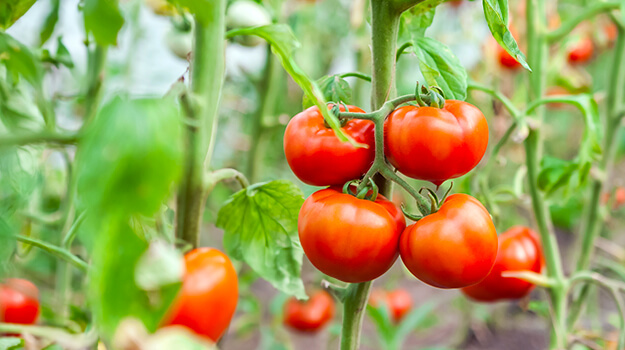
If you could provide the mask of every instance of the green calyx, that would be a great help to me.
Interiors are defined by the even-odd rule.
[[[453,181],[447,190],[444,194],[440,199],[434,190],[426,187],[421,188],[418,192],[419,196],[416,198],[417,206],[419,210],[419,214],[415,214],[407,212],[406,208],[402,204],[401,209],[404,215],[413,221],[417,221],[429,215],[437,212],[445,201],[450,192],[453,187]]]
[[[377,199],[379,191],[378,187],[375,183],[372,178],[368,178],[367,184],[360,189],[355,192],[352,191],[353,188],[359,189],[361,182],[361,180],[352,180],[346,183],[343,187],[343,193],[354,196],[359,199],[363,199],[373,201]]]
[[[437,86],[428,87],[417,82],[415,90],[415,95],[417,104],[422,107],[428,106],[438,108],[443,108],[445,104],[445,98],[443,90]]]

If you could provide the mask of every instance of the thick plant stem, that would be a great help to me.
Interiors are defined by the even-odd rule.
[[[100,102],[104,72],[106,64],[107,52],[108,48],[98,44],[96,44],[94,48],[88,52],[87,82],[85,102],[85,114],[84,118],[86,126],[92,121],[97,111],[97,107]]]
[[[549,290],[553,311],[553,324],[550,349],[565,349],[567,340],[566,323],[566,291],[560,255],[551,220],[549,211],[546,205],[544,195],[538,188],[538,181],[539,163],[542,152],[542,137],[539,129],[535,128],[530,130],[528,135],[524,142],[526,154],[527,173],[533,209],[544,252],[548,276],[557,282]],[[529,102],[540,98],[544,95],[548,46],[545,34],[547,20],[545,2],[541,0],[527,0],[527,18],[528,62],[533,71],[530,75],[530,87]],[[544,108],[540,107],[535,110],[535,117],[542,122]]]
[[[367,282],[351,284],[348,288],[344,299],[343,316],[340,350],[353,350],[358,349],[360,340],[360,333],[365,312],[366,304],[369,297],[372,281]]]
[[[205,167],[209,164],[213,146],[219,105],[223,81],[225,62],[224,52],[225,46],[225,16],[226,0],[214,0],[206,3],[204,16],[195,18],[194,55],[191,70],[191,96],[183,97],[189,102],[190,108],[185,109],[189,120],[186,135],[186,153],[183,179],[178,194],[176,229],[178,236],[196,248],[199,243],[200,224],[204,205],[204,191],[203,176]]]
[[[383,0],[371,0],[371,12],[372,18],[371,22],[373,66],[372,83],[371,108],[376,111],[390,98],[395,96],[395,57],[397,37],[401,12],[394,9],[391,1]],[[372,284],[372,281],[355,284],[349,286],[344,302],[343,324],[342,329],[340,350],[354,350],[359,348],[360,334],[366,306]],[[389,198],[392,190],[390,183],[381,176],[377,176],[376,181],[381,193]]]
[[[600,212],[601,204],[600,199],[607,177],[611,170],[616,151],[622,116],[623,97],[625,93],[625,65],[623,61],[625,57],[625,31],[617,26],[619,32],[615,46],[612,67],[608,70],[610,77],[607,94],[606,118],[604,124],[604,141],[603,146],[604,152],[598,168],[600,176],[595,178],[591,184],[589,200],[587,201],[581,226],[582,239],[580,243],[580,254],[577,260],[576,271],[581,271],[589,268],[594,246],[595,239],[599,234],[603,225],[603,221]],[[572,306],[568,325],[572,327],[581,313],[584,300],[588,294],[589,286],[585,284],[576,296]]]

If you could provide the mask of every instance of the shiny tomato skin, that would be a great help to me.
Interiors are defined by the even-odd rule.
[[[284,309],[284,324],[296,330],[304,332],[316,332],[322,328],[331,321],[334,316],[335,310],[335,303],[331,296],[326,292],[321,290],[313,293],[307,301],[300,301],[293,297],[289,298],[286,303]]]
[[[585,37],[568,50],[568,60],[570,64],[582,64],[587,62],[593,57],[594,51],[594,43],[589,37]]]
[[[238,280],[236,272],[229,258],[219,250],[207,247],[201,247],[188,252],[184,257],[186,270],[181,289],[165,320],[164,325],[180,325],[188,328],[197,334],[208,338],[215,342],[219,340],[228,327],[235,311],[238,299]]]
[[[486,150],[488,143],[488,124],[482,112],[476,107],[466,102],[454,100],[446,100],[444,108],[409,106],[404,106],[397,109],[390,114],[385,123],[385,152],[392,165],[405,175],[417,179],[426,180],[438,185],[449,179],[461,176],[473,169],[481,160]]]
[[[39,292],[36,286],[28,280],[12,278],[6,280],[0,286],[0,322],[6,323],[25,324],[34,324],[38,317],[40,310],[39,299]]]
[[[372,121],[353,119],[347,122],[341,129],[356,141],[369,146],[366,148],[358,148],[347,142],[343,142],[336,137],[336,133],[331,128],[326,126],[322,115],[317,107],[313,106],[294,116],[288,124],[284,136],[284,150],[288,164],[296,176],[306,184],[317,186],[342,185],[348,181],[359,178],[369,169],[373,162],[375,149],[374,142],[374,125]],[[364,113],[362,109],[352,106],[348,106],[349,112]],[[339,110],[344,111],[342,104]]]
[[[425,283],[440,288],[460,288],[478,283],[488,275],[495,261],[498,247],[496,230],[488,212],[478,200],[466,194],[454,194],[448,197],[437,212],[429,215],[405,229],[400,240],[400,253],[403,263],[413,275]]]
[[[399,288],[391,291],[375,290],[370,295],[369,304],[375,307],[380,307],[383,301],[389,309],[393,322],[398,323],[403,319],[405,315],[409,313],[413,306],[413,301],[411,295],[404,289]]]
[[[317,269],[330,276],[349,283],[358,283],[372,280],[380,276],[390,268],[397,258],[399,237],[405,226],[405,220],[400,210],[391,202],[379,194],[375,202],[355,197],[341,192],[339,188],[328,188],[313,193],[304,203],[299,213],[298,226],[299,237],[306,256]]]
[[[536,233],[527,227],[519,226],[515,226],[499,236],[499,247],[496,261],[489,275],[482,281],[474,285],[462,289],[462,292],[470,298],[477,301],[489,302],[508,299],[519,299],[527,295],[534,289],[535,285],[517,278],[503,277],[502,273],[508,271],[521,271],[526,270],[540,273],[543,265],[543,256],[539,238]]]
[[[500,46],[498,44],[497,49],[498,59],[500,64],[503,68],[511,70],[515,70],[520,68],[522,67],[520,63],[504,49]]]

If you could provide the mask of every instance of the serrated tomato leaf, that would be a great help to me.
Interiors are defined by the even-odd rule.
[[[435,8],[446,0],[426,0],[404,12],[401,17],[400,26],[400,37],[405,35],[407,33],[413,36],[420,37],[424,36],[426,29],[432,24],[435,14]]]
[[[425,37],[414,39],[415,52],[419,60],[421,72],[429,86],[438,86],[444,91],[446,99],[451,99],[464,100],[466,97],[468,76],[466,70],[462,65],[459,60],[447,46],[437,40]]]
[[[304,200],[301,190],[291,182],[280,180],[264,183],[255,184],[232,195],[219,211],[216,225],[224,230],[224,247],[229,256],[235,259],[244,261],[263,278],[268,281],[279,290],[302,299],[306,298],[303,283],[300,277],[303,254],[297,231],[298,212]]]
[[[351,104],[352,94],[352,90],[348,82],[338,75],[332,75],[330,76],[325,76],[319,79],[317,83],[326,101],[338,102],[342,102],[346,104]],[[306,94],[303,99],[303,108],[305,109],[314,105],[314,102]]]
[[[508,19],[508,0],[483,0],[483,8],[485,17],[489,28],[493,36],[500,45],[526,69],[531,71],[525,56],[520,50],[516,41],[507,27]]]

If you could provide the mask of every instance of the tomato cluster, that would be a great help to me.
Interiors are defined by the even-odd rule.
[[[316,192],[306,199],[299,213],[298,232],[304,252],[313,265],[323,273],[345,282],[358,283],[372,280],[384,274],[400,256],[405,266],[421,281],[439,288],[462,288],[479,282],[489,274],[497,255],[497,235],[489,214],[477,199],[465,194],[453,194],[440,204],[437,199],[434,211],[407,228],[403,213],[391,202],[373,190],[366,195],[352,195],[349,184],[342,190],[337,186],[359,178],[371,168],[374,160],[374,123],[366,120],[351,119],[342,125],[343,131],[357,141],[371,147],[359,148],[336,137],[334,130],[325,124],[318,107],[311,107],[294,117],[287,127],[284,139],[284,147],[288,162],[296,176],[308,184],[330,187]],[[430,181],[438,186],[447,180],[461,176],[472,170],[481,161],[488,143],[488,124],[481,111],[470,103],[447,99],[440,108],[437,102],[434,107],[407,105],[396,109],[384,120],[384,151],[387,159],[400,173],[412,178]],[[360,108],[348,106],[350,112],[364,113]]]

